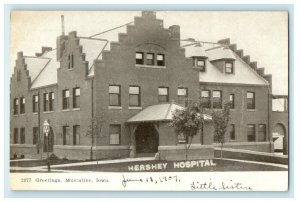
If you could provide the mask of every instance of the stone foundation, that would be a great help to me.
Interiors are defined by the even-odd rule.
[[[222,147],[227,148],[238,149],[254,151],[264,152],[268,152],[270,153],[274,152],[274,143],[272,142],[225,142],[224,146]],[[219,148],[222,146],[219,144],[214,143],[213,146]]]
[[[91,158],[91,147],[89,146],[80,146],[60,145],[55,145],[54,148],[54,153],[57,157],[61,158],[65,158],[71,160],[90,160]],[[102,159],[121,158],[128,157],[129,155],[129,147],[127,146],[96,146],[98,147],[93,147],[93,159]]]
[[[159,146],[158,150],[159,150],[161,160],[186,160],[186,153],[185,146],[183,145],[177,145],[175,146]],[[196,145],[191,145],[190,149],[188,151],[188,160],[201,159],[213,159],[214,157],[214,150],[212,146],[210,145],[202,145],[194,144]]]
[[[10,147],[10,158],[13,159],[15,155],[19,158],[22,156],[20,155],[24,155],[24,158],[31,159],[35,159],[40,158],[41,154],[38,154],[37,151],[36,145],[22,144],[11,144]]]

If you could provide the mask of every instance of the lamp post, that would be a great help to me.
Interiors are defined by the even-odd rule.
[[[50,172],[50,166],[49,151],[49,139],[50,125],[48,121],[49,120],[45,120],[43,124],[43,133],[44,131],[46,138],[47,142],[46,146],[47,144],[47,162],[48,172]]]

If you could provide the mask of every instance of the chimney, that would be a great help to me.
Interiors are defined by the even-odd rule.
[[[50,47],[44,47],[43,45],[42,50],[42,54],[44,54],[44,53],[52,50],[52,48]]]
[[[169,27],[170,32],[172,40],[173,39],[180,40],[180,26],[178,25],[173,25]]]
[[[142,17],[149,18],[154,18],[155,20],[156,16],[156,12],[152,11],[142,11]]]
[[[61,15],[61,27],[62,35],[65,35],[65,31],[64,20],[64,15]]]

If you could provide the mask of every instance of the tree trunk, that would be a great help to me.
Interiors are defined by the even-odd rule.
[[[188,148],[186,148],[186,153],[185,158],[187,162],[188,159]]]
[[[92,142],[90,154],[90,159],[93,160],[93,151],[94,139],[94,135],[92,135]]]
[[[221,143],[221,159],[223,159],[223,143]]]

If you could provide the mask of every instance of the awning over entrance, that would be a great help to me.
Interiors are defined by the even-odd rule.
[[[132,117],[126,122],[129,123],[147,122],[166,121],[171,121],[173,117],[173,113],[178,109],[181,110],[185,108],[181,106],[174,103],[168,103],[166,104],[161,104],[149,106]],[[208,115],[204,115],[204,119],[209,120],[212,118]]]

